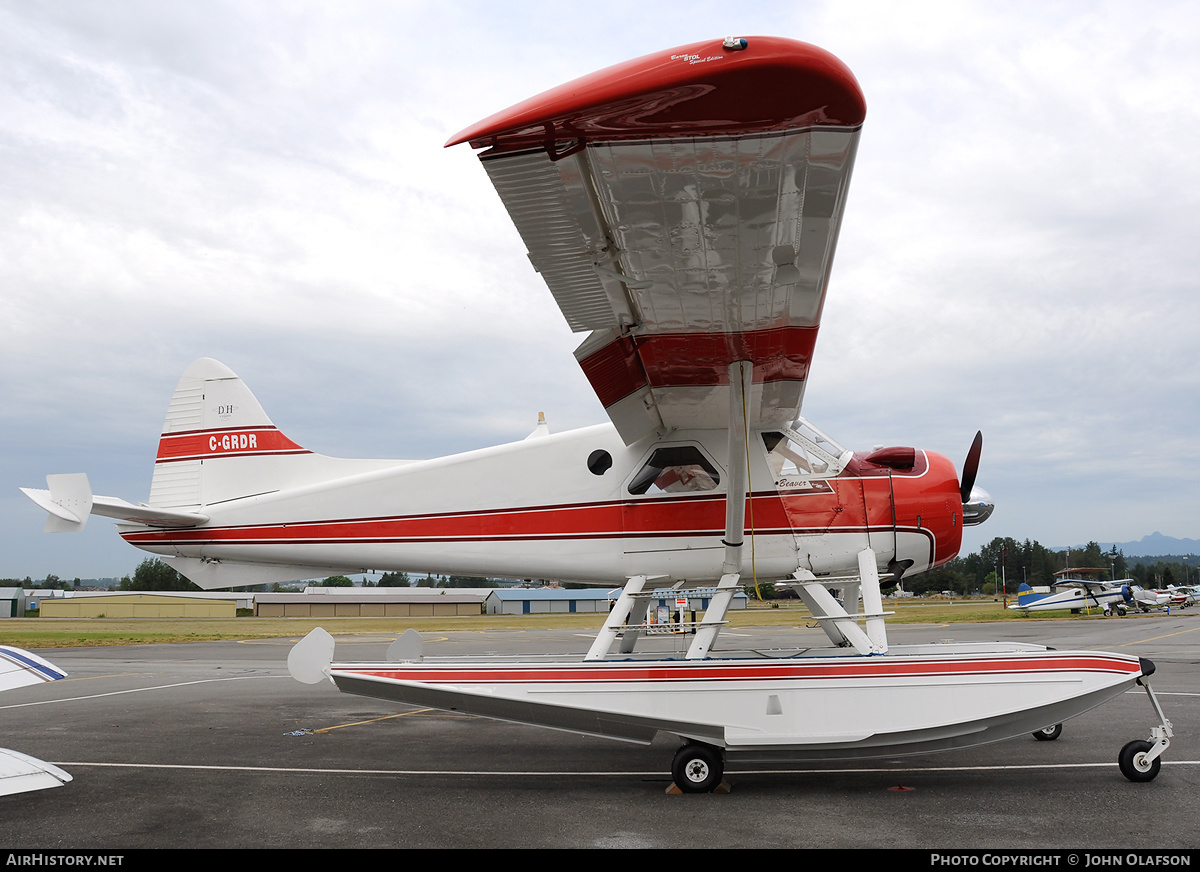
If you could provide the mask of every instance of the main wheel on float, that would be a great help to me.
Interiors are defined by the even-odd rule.
[[[1161,765],[1161,759],[1156,757],[1152,760],[1148,759],[1147,754],[1154,747],[1152,743],[1141,740],[1137,740],[1127,743],[1121,750],[1118,760],[1122,774],[1132,782],[1147,782],[1153,780],[1159,772]]]
[[[672,768],[673,781],[680,790],[687,793],[703,793],[713,791],[721,782],[723,774],[723,761],[720,749],[701,743],[689,743],[681,747],[674,757]]]
[[[1033,737],[1039,741],[1052,741],[1057,739],[1062,733],[1063,727],[1061,723],[1032,732]]]

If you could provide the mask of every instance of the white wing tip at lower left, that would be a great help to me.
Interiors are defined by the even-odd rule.
[[[54,765],[13,750],[0,748],[0,796],[46,789],[60,786],[73,780],[71,775]]]
[[[49,661],[23,649],[0,644],[0,691],[58,680],[66,677],[67,673]]]

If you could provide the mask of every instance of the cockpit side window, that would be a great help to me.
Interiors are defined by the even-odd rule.
[[[798,419],[797,426],[761,434],[768,464],[776,483],[828,478],[838,475],[853,455],[802,419]]]
[[[657,448],[627,488],[631,494],[683,493],[706,491],[716,488],[720,481],[720,474],[710,461],[695,446],[679,445]]]

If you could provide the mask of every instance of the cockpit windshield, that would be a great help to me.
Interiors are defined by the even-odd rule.
[[[770,469],[775,479],[825,477],[837,475],[849,460],[851,453],[803,419],[799,419],[793,427],[775,431],[761,433]]]

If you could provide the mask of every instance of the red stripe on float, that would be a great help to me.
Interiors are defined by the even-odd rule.
[[[390,681],[405,681],[429,684],[471,684],[677,682],[819,679],[853,678],[858,679],[969,675],[996,675],[1086,671],[1123,674],[1139,674],[1142,668],[1137,661],[1093,656],[1066,656],[1030,658],[1001,658],[989,660],[938,660],[903,663],[877,658],[851,663],[816,663],[753,665],[732,664],[615,666],[607,664],[588,667],[576,665],[552,666],[467,666],[411,668],[398,667],[334,666],[335,672]]]

